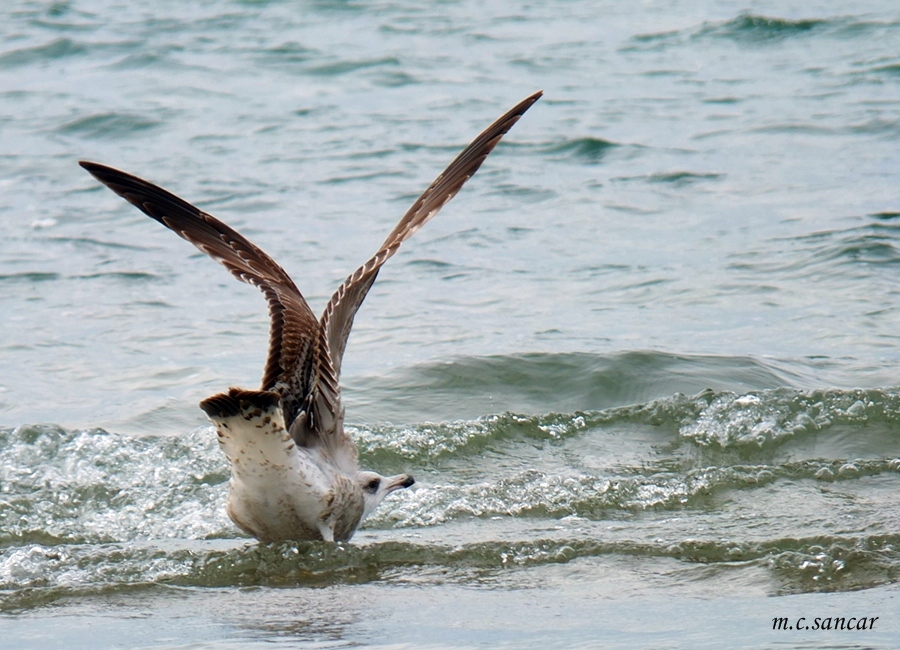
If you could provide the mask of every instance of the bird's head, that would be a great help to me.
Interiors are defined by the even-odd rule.
[[[386,495],[399,489],[411,487],[415,482],[414,478],[407,474],[402,474],[386,477],[370,471],[362,471],[357,474],[357,481],[364,495],[364,509],[362,519],[364,519],[379,505]]]

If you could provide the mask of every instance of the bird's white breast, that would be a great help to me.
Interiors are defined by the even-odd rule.
[[[262,541],[290,539],[323,539],[319,526],[321,513],[327,508],[332,485],[336,477],[322,469],[315,459],[314,453],[297,447],[285,428],[281,409],[277,404],[264,408],[244,404],[237,415],[209,416],[216,427],[220,445],[230,462],[232,474],[227,509],[230,516],[237,525]]]

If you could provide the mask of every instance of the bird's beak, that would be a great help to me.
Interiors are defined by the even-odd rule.
[[[393,476],[386,479],[387,485],[386,492],[390,493],[402,488],[407,488],[413,485],[415,482],[414,478],[410,475],[406,474],[401,474],[399,475]]]

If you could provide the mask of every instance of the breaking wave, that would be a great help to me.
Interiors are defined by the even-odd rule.
[[[49,424],[0,429],[0,609],[26,609],[67,595],[156,586],[298,585],[386,579],[441,566],[444,574],[501,579],[505,570],[607,555],[662,557],[693,563],[762,566],[783,593],[861,588],[895,581],[900,573],[900,538],[876,524],[889,518],[890,501],[872,507],[871,524],[837,535],[826,532],[841,515],[840,507],[797,537],[773,522],[762,534],[739,527],[700,537],[685,530],[653,529],[659,517],[693,518],[713,511],[728,520],[730,503],[752,503],[784,487],[801,504],[796,487],[839,492],[873,484],[894,494],[900,480],[900,394],[885,389],[811,390],[776,388],[742,392],[705,390],[691,396],[677,394],[624,407],[533,416],[507,413],[442,424],[354,426],[363,464],[381,470],[412,469],[420,480],[417,488],[391,497],[367,523],[358,545],[296,544],[260,545],[245,538],[227,519],[224,508],[229,472],[209,427],[177,436],[130,437],[99,430],[69,430]],[[451,545],[418,537],[441,526],[482,526],[481,541]],[[810,522],[820,515],[811,501],[808,509],[782,513]],[[593,448],[617,444],[619,452],[600,460]],[[550,536],[522,534],[522,525],[557,531]],[[611,534],[609,521],[631,522]]]

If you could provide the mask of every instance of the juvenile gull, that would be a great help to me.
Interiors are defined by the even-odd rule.
[[[414,479],[408,473],[387,477],[359,469],[357,448],[345,430],[339,383],[342,357],[355,315],[385,261],[460,190],[517,120],[541,97],[541,91],[526,98],[490,125],[442,172],[400,220],[376,253],[338,287],[318,320],[288,274],[264,252],[226,224],[163,189],[137,177],[97,163],[81,161],[80,165],[113,191],[225,266],[237,279],[259,288],[266,297],[271,322],[269,350],[260,391],[232,388],[199,403],[217,429],[219,442],[232,467],[226,511],[236,525],[262,542],[285,540],[349,541],[359,525],[390,492],[413,485]]]

